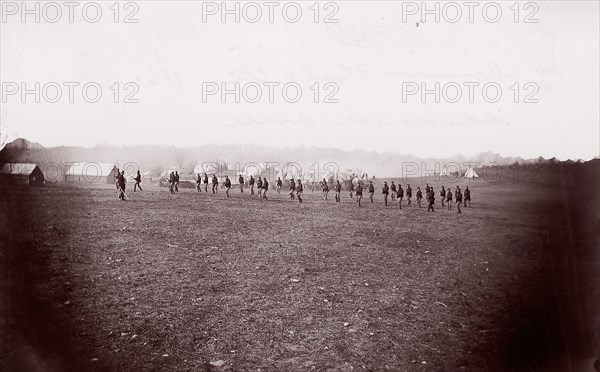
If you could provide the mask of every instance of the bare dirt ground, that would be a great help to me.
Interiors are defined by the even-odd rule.
[[[442,208],[438,198],[435,214],[414,205],[399,211],[395,202],[384,208],[379,187],[373,205],[366,200],[359,210],[344,191],[341,204],[335,204],[332,191],[325,202],[319,193],[306,192],[304,205],[270,190],[268,203],[233,189],[231,198],[186,189],[173,196],[165,189],[144,184],[145,192],[127,192],[131,200],[118,202],[114,186],[78,187],[59,183],[39,189],[17,190],[4,186],[0,217],[0,268],[2,272],[0,292],[0,369],[12,371],[108,370],[113,371],[252,371],[461,370],[588,370],[600,353],[599,334],[600,274],[598,167],[556,166],[534,182],[523,183],[512,180],[459,182],[472,188],[473,204],[460,215]],[[438,190],[441,184],[454,187],[458,182],[429,182]],[[410,180],[411,185],[424,187],[424,182]]]

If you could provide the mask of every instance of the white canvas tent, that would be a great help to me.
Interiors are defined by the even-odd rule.
[[[471,166],[467,169],[467,170],[464,175],[465,178],[478,178],[479,176]]]
[[[115,164],[105,163],[97,163],[93,162],[87,163],[74,163],[67,171],[64,176],[65,182],[80,182],[115,184],[115,176],[117,176],[117,167]]]

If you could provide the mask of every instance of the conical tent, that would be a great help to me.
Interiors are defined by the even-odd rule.
[[[467,178],[478,178],[479,176],[472,167],[469,167],[467,171],[465,172],[464,177]]]

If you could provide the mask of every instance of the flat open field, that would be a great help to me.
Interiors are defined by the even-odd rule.
[[[127,192],[131,200],[119,202],[113,186],[79,187],[62,183],[31,190],[4,189],[0,215],[2,284],[0,310],[1,368],[22,371],[104,370],[155,371],[252,371],[463,370],[589,370],[600,353],[599,334],[600,275],[598,167],[557,167],[532,184],[506,180],[495,182],[460,180],[472,190],[473,204],[460,215],[442,208],[438,198],[435,214],[414,205],[399,210],[395,202],[384,208],[379,186],[373,205],[363,198],[364,207],[359,210],[344,191],[341,204],[335,204],[333,191],[325,202],[319,192],[306,192],[303,205],[270,191],[267,203],[233,188],[231,198],[186,189],[173,196],[165,189],[144,184],[145,192]],[[411,187],[426,185],[412,178]],[[428,182],[438,190],[441,182]],[[442,183],[454,188],[456,181]]]

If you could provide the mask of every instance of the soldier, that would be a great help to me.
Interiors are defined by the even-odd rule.
[[[407,198],[407,205],[411,205],[412,190],[409,184],[407,184],[406,194]]]
[[[289,193],[290,195],[290,199],[294,200],[295,198],[296,189],[296,185],[294,179],[291,179],[290,182],[290,189]],[[299,180],[298,180],[299,182],[301,181]]]
[[[175,180],[174,174],[172,171],[169,176],[168,183],[169,181],[169,190],[171,194],[173,194],[175,193],[174,188],[174,178]]]
[[[177,192],[178,192],[178,186],[180,179],[180,177],[177,171],[175,171],[174,180],[174,191]]]
[[[349,189],[350,193],[350,198],[353,199],[354,185],[352,181],[351,180],[349,188],[350,190]]]
[[[135,181],[134,188],[134,192],[136,192],[136,188],[139,188],[141,192],[142,191],[143,191],[140,184],[142,182],[142,178],[139,170],[138,169],[136,176],[137,177],[133,177],[136,182]],[[466,191],[465,192],[466,194]]]
[[[324,195],[325,200],[327,200],[328,196],[329,189],[328,184],[325,178],[324,178],[321,184],[322,190],[322,191]]]
[[[391,183],[390,189],[391,193],[391,200],[394,201],[395,201],[397,193],[397,188],[393,180]]]
[[[442,203],[442,207],[444,207],[444,203],[446,198],[446,190],[443,185],[440,191],[440,195]]]
[[[200,173],[199,174],[198,172],[196,181],[197,185],[197,192],[201,192],[202,177]]]
[[[397,197],[399,204],[399,209],[401,209],[402,202],[404,195],[404,191],[400,183],[398,186]]]
[[[447,206],[448,210],[451,210],[453,196],[452,191],[450,187],[448,187],[446,196]]]
[[[382,193],[384,196],[384,205],[387,206],[388,195],[389,193],[389,188],[386,181],[385,183],[384,181],[383,190],[382,188]]]
[[[126,187],[126,180],[124,175],[124,171],[121,171],[121,172],[117,178],[116,182],[119,189],[119,199],[123,201],[126,199],[125,189]]]
[[[254,180],[253,175],[250,176],[249,184],[251,192],[251,195],[254,195],[254,190],[255,178]]]
[[[418,207],[421,208],[422,192],[420,189],[420,187],[417,187],[416,195],[417,203]]]
[[[261,198],[262,196],[262,190],[263,192],[262,186],[262,182],[263,184],[261,177],[258,177],[256,183],[257,187],[258,197]]]
[[[341,187],[341,185],[338,179],[335,186],[335,198],[337,203],[340,203]]]
[[[428,211],[434,212],[435,194],[435,190],[434,192],[433,187],[430,187],[429,190],[429,194],[427,198],[428,202]]]
[[[303,186],[300,179],[298,179],[298,185],[294,187],[296,191],[299,202],[301,203],[303,202],[301,197],[303,192]],[[293,179],[292,180],[293,182]]]
[[[372,183],[372,181],[371,180],[368,189],[368,191],[371,203],[373,203],[374,187]]]
[[[262,198],[266,200],[268,200],[267,197],[267,193],[269,185],[268,181],[267,181],[266,177],[263,177],[262,187],[263,189],[262,194]]]
[[[242,194],[245,191],[243,190],[244,184],[244,179],[241,173],[238,180],[240,185],[240,190]]]
[[[426,195],[428,195],[430,190],[429,184],[427,182],[426,185],[425,191]]]
[[[278,177],[278,179],[276,183],[276,190],[278,194],[280,194],[282,186],[283,186],[283,183],[280,177]]]
[[[358,205],[358,207],[361,207],[362,194],[363,192],[362,186],[360,183],[357,185],[356,192],[356,201]]]
[[[207,174],[205,172],[204,175],[204,182],[205,192],[207,192],[208,185],[209,181],[209,178]]]
[[[218,180],[215,174],[213,174],[212,181],[212,190],[213,194],[218,193]]]
[[[457,186],[456,189],[455,194],[455,198],[456,204],[458,209],[457,214],[459,214],[461,213],[461,209],[460,207],[463,200],[462,200],[463,198],[462,193],[459,186]]]
[[[470,203],[471,199],[470,195],[470,191],[467,185],[464,191],[464,206],[466,207],[470,207]]]
[[[225,189],[226,187],[226,197],[229,198],[229,191],[231,187],[231,182],[227,175],[224,182]]]

